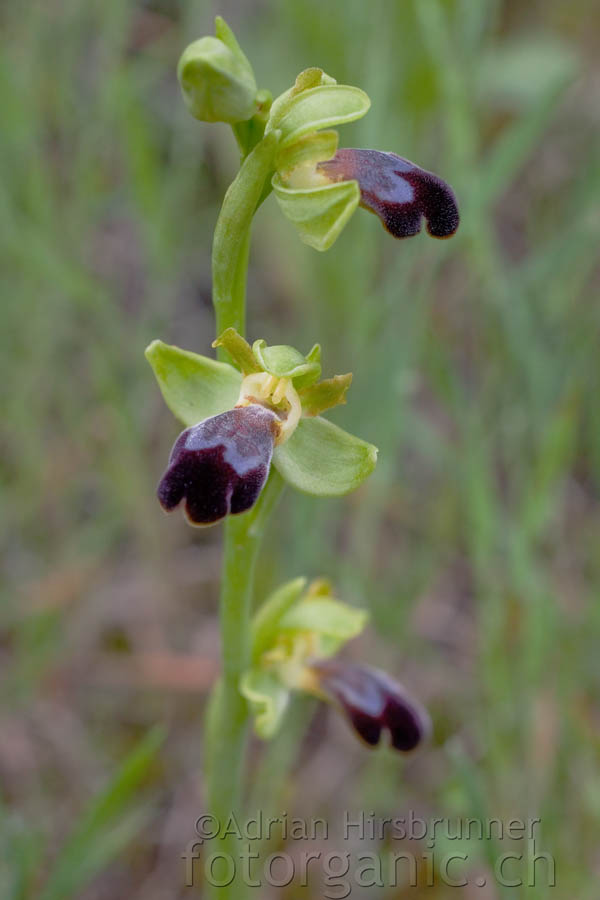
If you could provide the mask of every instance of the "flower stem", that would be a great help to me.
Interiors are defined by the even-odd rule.
[[[220,607],[222,653],[222,674],[213,691],[208,708],[205,739],[206,755],[207,807],[224,831],[233,814],[240,825],[242,821],[244,760],[247,740],[248,720],[247,703],[239,691],[240,677],[250,663],[250,622],[254,568],[267,522],[281,494],[284,484],[280,475],[273,469],[265,487],[254,508],[242,515],[230,518],[226,521]],[[240,843],[235,834],[222,835],[217,851],[234,860],[236,876],[240,874]],[[244,885],[235,877],[232,883],[213,890],[220,900],[230,897],[240,900]],[[215,871],[215,879],[220,880],[221,876]]]
[[[245,309],[246,283],[251,225],[254,214],[261,200],[267,179],[271,173],[277,144],[277,135],[271,132],[258,144],[245,159],[235,179],[227,190],[215,230],[212,255],[213,299],[216,318],[217,337],[228,327],[234,327],[241,335],[245,334]],[[219,349],[220,359],[228,359],[226,351]]]
[[[250,663],[250,621],[255,564],[267,521],[282,491],[284,481],[273,468],[266,485],[254,507],[246,513],[228,518],[225,524],[220,606],[222,673],[210,699],[205,732],[207,807],[224,831],[232,814],[240,821],[243,801],[244,764],[248,726],[248,704],[239,691],[239,679]],[[277,139],[271,134],[259,143],[245,159],[236,178],[226,193],[215,231],[213,246],[213,296],[217,337],[228,327],[234,327],[243,336],[245,329],[246,284],[252,218],[261,199],[272,168]],[[240,846],[235,834],[221,835],[218,852],[231,857],[235,870],[235,877],[227,885],[231,872],[212,873],[223,886],[211,888],[217,897],[239,900],[245,891],[241,876]],[[221,358],[227,358],[226,352],[220,351]]]

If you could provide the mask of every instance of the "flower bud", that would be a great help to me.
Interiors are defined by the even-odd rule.
[[[233,124],[250,119],[257,110],[257,86],[251,66],[237,45],[234,50],[218,37],[206,36],[192,43],[183,52],[178,65],[178,76],[186,105],[191,114],[200,121],[213,122],[219,121]]]
[[[329,659],[312,663],[310,669],[317,677],[319,690],[333,699],[342,709],[356,732],[370,747],[379,744],[382,730],[388,729],[394,749],[404,752],[412,751],[429,733],[431,728],[429,715],[422,705],[408,695],[402,686],[385,673],[379,670],[337,659]]]
[[[256,403],[240,408],[235,408],[205,420],[181,433],[173,446],[168,467],[159,484],[157,495],[160,503],[168,513],[184,502],[185,514],[192,525],[210,525],[227,515],[245,512],[255,503],[268,477],[275,441],[279,430],[278,415]]]

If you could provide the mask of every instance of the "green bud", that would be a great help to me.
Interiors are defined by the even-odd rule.
[[[218,17],[216,25],[217,37],[202,37],[188,46],[183,53],[178,63],[178,76],[186,105],[193,116],[201,121],[214,122],[218,121],[233,124],[251,119],[257,110],[257,86],[252,68],[231,31],[223,20]]]

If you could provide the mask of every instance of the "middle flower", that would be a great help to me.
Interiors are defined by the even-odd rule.
[[[182,504],[189,523],[198,526],[211,525],[229,514],[243,513],[254,505],[266,483],[272,460],[285,480],[302,491],[319,496],[337,496],[355,489],[375,467],[377,449],[320,417],[319,413],[343,402],[352,377],[348,374],[320,381],[320,348],[317,344],[306,357],[290,346],[267,346],[264,341],[256,341],[252,348],[234,329],[227,329],[214,345],[222,346],[240,369],[155,341],[146,351],[168,406],[188,427],[178,436],[157,491],[159,502],[168,513]]]

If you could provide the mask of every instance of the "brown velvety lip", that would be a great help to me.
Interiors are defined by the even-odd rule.
[[[159,502],[168,513],[183,502],[187,519],[194,525],[211,525],[227,515],[244,512],[255,504],[268,476],[273,452],[277,420],[276,414],[256,403],[244,407],[236,408],[205,420],[181,433],[172,449],[168,466],[159,484],[157,492]]]
[[[389,731],[392,746],[402,752],[412,751],[427,737],[430,731],[430,718],[424,707],[407,693],[401,685],[383,671],[369,667],[336,659],[314,662],[310,668],[317,674],[320,689],[338,704],[359,736],[370,746],[378,745],[383,730]]]
[[[361,194],[360,205],[377,215],[390,234],[397,238],[411,237],[419,233],[425,218],[427,232],[433,237],[442,239],[450,237],[456,232],[460,221],[457,200],[450,186],[436,175],[393,153],[374,150],[345,148],[338,151],[333,158],[319,163],[317,169],[332,181],[357,180]]]

